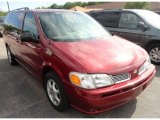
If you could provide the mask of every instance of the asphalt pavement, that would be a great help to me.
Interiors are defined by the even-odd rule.
[[[42,86],[41,82],[38,80],[27,71],[21,66],[20,65],[14,66],[10,66],[7,59],[6,51],[3,40],[1,37],[0,42],[0,117],[9,118],[7,117],[16,118],[20,118],[24,117],[25,118],[58,118],[84,118],[88,117],[95,118],[159,118],[160,116],[160,66],[156,66],[157,71],[155,79],[152,82],[137,98],[121,106],[116,108],[97,115],[87,115],[80,112],[71,107],[66,111],[62,112],[58,112],[52,108],[48,101]]]

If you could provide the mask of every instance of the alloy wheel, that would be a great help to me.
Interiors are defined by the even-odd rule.
[[[53,79],[49,79],[47,82],[47,93],[50,99],[55,106],[58,106],[59,105],[61,101],[61,97],[59,89],[56,83]]]
[[[155,47],[151,49],[149,53],[151,60],[158,63],[159,61],[160,63],[160,47]]]
[[[7,47],[7,53],[9,62],[11,63],[12,62],[11,53],[9,49]]]

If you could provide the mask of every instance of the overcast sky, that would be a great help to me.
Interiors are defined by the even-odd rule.
[[[8,11],[7,2],[7,1],[9,2],[10,10],[11,10],[23,7],[27,7],[31,8],[42,7],[42,6],[47,7],[53,4],[54,3],[63,5],[64,3],[69,1],[70,2],[74,2],[78,0],[1,0],[0,1],[0,10],[7,11]],[[95,0],[80,0],[78,1],[84,2],[93,1]],[[29,1],[31,2],[28,2]]]
[[[14,2],[10,0],[8,0],[9,6],[10,6],[10,10],[11,10],[23,7],[27,7],[31,8],[42,7],[42,6],[47,7],[53,4],[54,3],[59,4],[63,4],[66,2],[64,1],[60,1],[62,2],[58,1],[54,0],[55,1],[49,0],[30,0],[31,1],[33,2],[28,2],[29,0],[20,0],[21,1],[17,0],[14,0]],[[8,11],[7,3],[8,2],[4,0],[0,0],[0,10],[7,11]]]

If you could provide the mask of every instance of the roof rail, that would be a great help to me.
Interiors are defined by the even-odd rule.
[[[124,10],[120,8],[117,9],[104,9],[104,11],[107,10]]]
[[[98,9],[96,10],[92,10],[88,12],[96,12],[103,11],[103,9]]]
[[[15,9],[11,11],[10,12],[21,10],[31,10],[27,7],[24,7],[22,8]]]

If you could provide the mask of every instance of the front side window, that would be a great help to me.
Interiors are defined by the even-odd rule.
[[[12,15],[11,16],[10,25],[12,26],[13,30],[21,30],[23,21],[24,13],[18,12],[14,12],[10,14]]]
[[[88,40],[100,38],[103,38],[111,36],[103,27],[92,18],[84,13],[71,11],[57,11],[53,12],[44,12],[38,13],[39,18],[41,23],[42,28],[44,32],[47,37],[56,41],[71,41]]]
[[[28,32],[32,33],[36,38],[38,35],[37,29],[34,16],[33,13],[29,12],[27,13],[26,13],[24,21],[23,32]]]
[[[137,26],[139,22],[142,22],[141,19],[134,14],[130,13],[122,13],[120,18],[119,25],[120,28],[133,29],[138,29]]]

